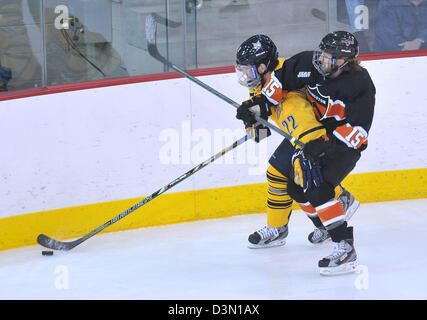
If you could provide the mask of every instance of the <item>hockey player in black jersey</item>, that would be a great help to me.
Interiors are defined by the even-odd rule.
[[[284,92],[280,95],[276,95],[277,106],[273,106],[261,93],[263,86],[276,76],[280,75],[285,59],[278,56],[277,49],[274,43],[267,35],[254,35],[240,45],[236,55],[236,71],[239,83],[249,88],[251,99],[245,102],[238,108],[236,117],[244,122],[246,128],[255,131],[255,137],[259,136],[256,131],[261,127],[253,117],[250,106],[255,102],[260,103],[258,107],[262,117],[271,119],[283,130],[304,143],[314,140],[326,134],[326,129],[316,118],[312,107],[307,99],[303,90]],[[270,165],[267,170],[268,191],[267,202],[267,225],[250,235],[248,239],[248,248],[266,248],[285,244],[285,239],[288,233],[288,224],[293,202],[287,191],[287,185],[292,167],[292,156],[299,147],[285,138],[270,158]],[[350,219],[359,205],[350,192],[339,185],[335,189],[335,198],[343,204],[346,220]],[[319,243],[330,237],[325,229],[317,229],[307,237],[311,243]]]
[[[261,93],[273,104],[277,104],[278,99],[285,92],[305,88],[307,98],[311,103],[316,117],[326,128],[328,135],[306,143],[302,153],[295,153],[292,158],[294,179],[290,179],[288,185],[288,193],[312,219],[318,229],[327,231],[334,243],[334,248],[332,253],[318,262],[320,274],[334,274],[350,272],[355,269],[357,257],[354,246],[353,227],[349,227],[344,218],[343,204],[335,199],[335,188],[352,171],[368,143],[368,134],[373,119],[375,99],[375,87],[366,69],[361,67],[357,58],[359,50],[356,38],[350,32],[339,31],[328,34],[322,39],[318,50],[302,52],[286,60],[281,69],[271,79],[267,79]],[[307,181],[303,181],[304,175],[299,175],[302,163],[309,169],[312,165],[320,165],[323,181],[320,185],[307,188]]]

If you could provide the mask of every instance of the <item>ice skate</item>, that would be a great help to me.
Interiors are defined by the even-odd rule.
[[[318,265],[319,269],[319,273],[322,275],[336,275],[354,272],[357,266],[357,255],[354,246],[354,242],[352,234],[353,230],[352,227],[349,227],[349,231],[351,235],[350,239],[342,240],[338,242],[334,242],[334,247],[332,253],[319,261]]]
[[[349,221],[356,211],[360,205],[360,202],[356,200],[354,196],[348,191],[343,187],[343,191],[341,195],[339,196],[338,201],[340,201],[343,207],[343,209],[345,213],[344,219],[345,221]]]
[[[248,247],[253,249],[260,248],[265,248],[284,245],[286,242],[285,238],[287,237],[288,233],[288,227],[287,225],[277,228],[268,225],[255,232],[248,237]]]
[[[313,243],[314,244],[318,244],[322,243],[327,240],[330,239],[330,236],[326,228],[316,228],[314,231],[309,234],[308,238],[309,242]]]

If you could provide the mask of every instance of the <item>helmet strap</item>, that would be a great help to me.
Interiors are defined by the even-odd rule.
[[[258,69],[256,65],[252,65],[251,67],[254,79],[255,79],[260,76],[259,71],[258,73]],[[262,80],[262,77],[261,78]]]
[[[255,66],[256,70],[256,71],[260,77],[261,81],[261,82],[264,86],[265,79],[264,81],[264,75],[265,75],[269,72],[269,68],[270,62],[269,60],[266,65],[266,68],[264,72],[260,73],[258,70],[258,68],[262,62]]]
[[[348,61],[345,61],[342,65],[338,66],[336,66],[337,57],[332,57],[331,63],[332,67],[331,66],[331,71],[326,74],[326,76],[330,76],[330,75],[334,74],[343,68],[348,64]]]
[[[334,73],[340,70],[345,67],[348,63],[348,61],[345,61],[344,63],[337,67],[336,68],[335,72]]]

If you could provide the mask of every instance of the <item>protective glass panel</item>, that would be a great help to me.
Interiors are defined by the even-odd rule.
[[[173,71],[165,64],[153,58],[147,50],[146,18],[151,15],[155,17],[156,25],[155,42],[159,53],[172,63],[184,69],[193,69],[234,65],[236,52],[239,45],[254,34],[266,34],[275,42],[281,57],[289,57],[301,51],[316,49],[323,36],[332,31],[341,30],[353,32],[359,43],[361,53],[426,49],[427,27],[427,1],[417,0],[388,1],[382,0],[162,0],[0,0],[0,64],[7,71],[0,71],[0,91],[4,83],[9,91],[62,84]],[[11,70],[12,76],[9,80],[7,70]]]
[[[40,1],[35,1],[0,0],[0,65],[3,69],[0,73],[0,91],[26,89],[42,86],[42,38],[40,28],[41,15],[40,14]],[[11,71],[11,78],[5,75],[5,69]]]

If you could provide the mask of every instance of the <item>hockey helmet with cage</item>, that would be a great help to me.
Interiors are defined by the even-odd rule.
[[[259,34],[251,37],[242,43],[237,50],[236,59],[236,71],[239,83],[250,88],[254,88],[260,84],[263,75],[269,71],[272,71],[277,66],[278,60],[278,53],[277,48],[273,41],[266,35]],[[261,74],[257,71],[260,64],[265,64],[266,68],[265,72]]]
[[[319,45],[320,50],[314,51],[313,59],[313,63],[316,68],[319,72],[325,76],[327,76],[337,71],[345,66],[348,63],[346,62],[340,66],[336,66],[336,60],[340,58],[354,58],[358,56],[359,52],[359,47],[358,42],[356,38],[352,33],[345,31],[336,31],[328,34],[322,39]],[[330,54],[332,60],[331,65],[331,69],[329,72],[325,72],[321,67],[321,62],[320,64],[319,58],[322,53],[323,52]]]
[[[321,41],[319,47],[321,50],[331,54],[337,58],[346,57],[357,57],[359,53],[359,47],[358,42],[356,38],[352,33],[344,31],[337,31],[327,34]]]

